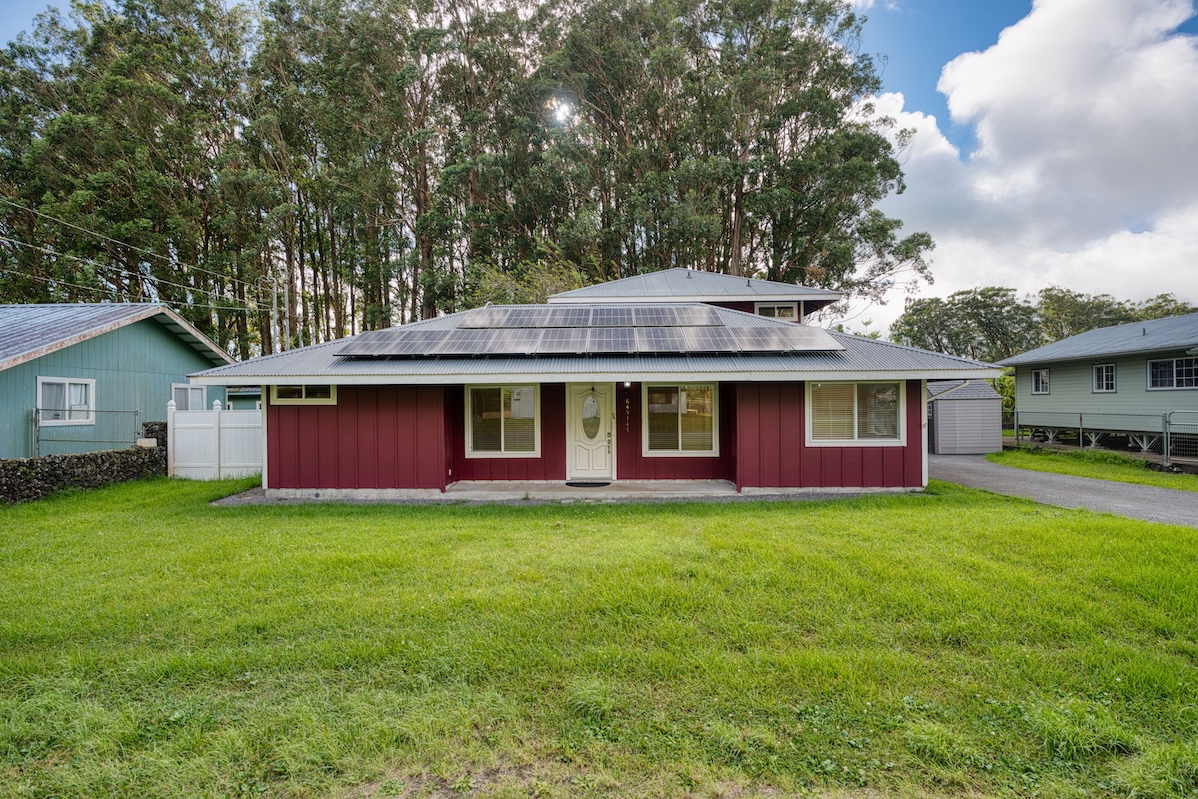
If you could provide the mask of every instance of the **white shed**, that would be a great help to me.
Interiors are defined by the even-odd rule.
[[[929,450],[935,454],[980,454],[1002,451],[1001,395],[985,380],[928,381],[929,409]]]

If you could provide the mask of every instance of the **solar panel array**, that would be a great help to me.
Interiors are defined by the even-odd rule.
[[[335,354],[342,356],[369,357],[408,357],[521,355],[661,354],[702,353],[765,353],[840,350],[842,346],[821,329],[794,324],[767,327],[681,326],[593,326],[589,328],[563,327],[518,327],[468,328],[463,326],[450,330],[430,330],[397,328],[360,334],[343,345]]]
[[[723,326],[721,318],[715,308],[707,306],[691,306],[673,307],[665,305],[626,307],[486,307],[469,311],[458,325],[460,329],[604,327],[668,327]]]

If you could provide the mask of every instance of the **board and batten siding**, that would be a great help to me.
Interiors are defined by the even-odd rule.
[[[737,391],[736,480],[738,487],[834,488],[847,487],[892,488],[915,488],[924,486],[923,465],[926,456],[922,433],[926,413],[921,380],[906,381],[905,413],[906,441],[904,446],[850,446],[808,447],[805,443],[804,418],[805,389],[803,383],[741,383]]]
[[[141,410],[140,421],[165,421],[173,383],[188,383],[187,375],[211,368],[213,363],[153,319],[145,319],[72,345],[0,372],[0,458],[20,458],[32,456],[33,429],[32,412],[37,402],[37,377],[95,379],[95,410]],[[225,399],[223,387],[208,386],[206,402]]]
[[[1179,352],[1109,358],[1093,358],[1081,361],[1047,363],[1040,365],[1020,365],[1015,368],[1016,406],[1023,420],[1032,419],[1035,412],[1078,414],[1122,414],[1160,417],[1164,413],[1176,410],[1198,410],[1198,389],[1148,390],[1148,361],[1166,358],[1189,357]],[[1093,367],[1100,363],[1115,363],[1116,392],[1093,392]],[[1032,394],[1031,375],[1035,369],[1049,369],[1050,394]]]

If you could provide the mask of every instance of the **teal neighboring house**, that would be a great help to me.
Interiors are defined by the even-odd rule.
[[[1093,445],[1103,438],[1126,437],[1128,445],[1147,451],[1156,445],[1169,423],[1192,437],[1198,430],[1198,313],[1096,329],[1005,359],[999,364],[1015,368],[1016,404],[1019,426],[1041,429],[1050,440],[1066,430],[1086,436]]]
[[[226,401],[224,387],[191,385],[186,375],[234,362],[230,356],[168,306],[160,304],[104,303],[94,304],[0,305],[0,458],[18,458],[122,448],[134,445],[146,421],[166,421],[167,403],[173,399],[180,410],[209,408],[214,400]]]

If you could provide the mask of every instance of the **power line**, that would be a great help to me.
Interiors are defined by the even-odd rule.
[[[0,201],[12,207],[29,212],[57,223],[109,242],[143,254],[157,258],[172,266],[185,270],[192,270],[215,276],[244,286],[251,289],[255,288],[251,283],[194,265],[185,265],[176,260],[150,250],[147,250],[75,224],[33,208],[22,205],[4,197],[0,197]]]
[[[52,249],[9,238],[4,236],[0,236],[0,241],[15,245],[28,247],[61,258],[69,258],[79,262],[89,264],[99,269],[109,269],[114,270],[128,277],[135,277],[145,280],[145,276],[135,275],[122,268],[98,263],[89,259],[69,254],[62,253]],[[32,279],[69,286],[95,292],[101,292],[106,291],[98,287],[86,286],[55,278],[48,278],[22,272],[5,267],[3,271],[7,273],[15,274]],[[256,311],[256,308],[197,303],[188,301],[190,307],[210,308],[220,310],[237,310]],[[198,292],[196,288],[155,278],[150,278],[155,283],[180,288],[190,292]]]
[[[202,289],[161,279],[155,276],[147,276],[131,272],[119,266],[111,264],[103,264],[91,259],[59,251],[40,245],[30,243],[4,236],[0,236],[0,240],[9,244],[31,248],[61,258],[70,258],[82,263],[90,264],[98,269],[115,271],[129,278],[136,278],[140,280],[151,280],[157,285],[164,285],[179,288],[189,292],[204,293]]]
[[[8,275],[18,275],[25,278],[62,286],[68,286],[90,292],[102,294],[112,294],[111,290],[69,282],[61,279],[35,275],[3,267],[0,271],[0,277]],[[188,302],[186,307],[210,309],[220,311],[229,311],[251,313],[263,312],[260,308],[245,306],[222,306],[192,303]]]

